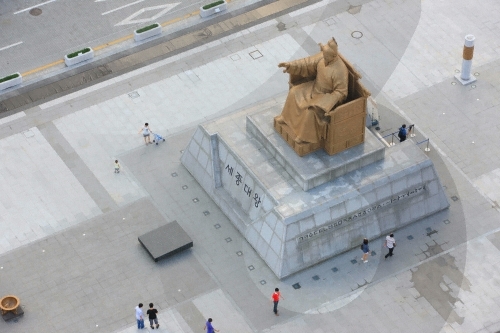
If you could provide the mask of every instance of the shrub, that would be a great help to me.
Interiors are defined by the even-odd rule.
[[[222,0],[218,1],[217,1],[206,5],[202,7],[205,10],[207,10],[211,8],[219,5],[224,3],[224,1]]]
[[[84,48],[84,49],[71,53],[66,56],[69,58],[73,58],[80,54],[80,53],[83,54],[89,52],[90,52],[90,48]]]
[[[156,23],[139,29],[137,31],[136,29],[136,33],[140,33],[150,30],[159,26],[160,25]]]
[[[2,78],[0,78],[0,83],[3,82],[19,77],[19,75],[20,74],[17,73],[13,74],[6,76]]]

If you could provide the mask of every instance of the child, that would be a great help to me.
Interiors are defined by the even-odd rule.
[[[115,160],[115,167],[114,165],[115,171],[113,172],[118,173],[120,172],[120,165],[118,161],[119,160]]]

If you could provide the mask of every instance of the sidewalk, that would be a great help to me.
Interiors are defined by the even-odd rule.
[[[202,332],[205,320],[211,316],[220,332],[387,332],[499,332],[500,289],[499,284],[500,218],[498,210],[500,180],[497,115],[499,110],[500,44],[498,40],[500,4],[492,0],[470,3],[466,1],[362,1],[358,6],[327,0],[267,20],[255,19],[254,24],[206,44],[179,53],[0,119],[0,295],[19,295],[26,315],[16,322],[0,322],[1,332],[136,332],[133,308],[139,303],[153,302],[160,313],[160,332]],[[394,257],[384,260],[383,239],[371,240],[371,249],[375,252],[366,265],[360,262],[361,251],[355,249],[285,279],[280,282],[185,169],[178,159],[198,124],[224,116],[284,103],[288,78],[276,64],[317,52],[317,44],[333,36],[338,40],[340,52],[364,74],[363,79],[379,105],[381,134],[393,132],[403,123],[416,124],[418,140],[430,138],[432,158],[451,203],[450,209],[395,232],[397,246]],[[175,219],[193,239],[194,248],[172,258],[154,263],[136,240],[139,235]],[[460,68],[463,37],[472,32],[477,38],[472,70],[480,74],[474,87],[453,85],[455,70]],[[146,146],[137,132],[144,122],[167,139],[163,144]],[[285,299],[279,302],[280,317],[273,316],[270,295],[279,286]],[[122,167],[120,174],[113,174],[113,161],[118,158]],[[355,30],[363,33],[360,39],[350,36]]]

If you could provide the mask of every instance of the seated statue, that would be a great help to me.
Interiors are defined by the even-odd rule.
[[[301,77],[309,81],[295,85],[291,82],[292,86],[290,90],[281,114],[276,119],[277,123],[285,124],[292,129],[296,136],[295,143],[317,143],[326,138],[327,125],[329,121],[329,113],[337,106],[343,103],[346,99],[348,92],[349,72],[344,62],[338,54],[338,45],[333,37],[326,45],[319,43],[321,52],[316,55],[293,61],[280,63],[278,67],[284,68],[283,72],[288,73],[293,77]]]

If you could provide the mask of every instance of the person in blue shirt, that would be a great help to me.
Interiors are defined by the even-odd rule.
[[[212,326],[212,318],[208,318],[208,319],[204,328],[205,329],[207,330],[207,333],[211,333],[218,332],[220,331],[216,329]]]

